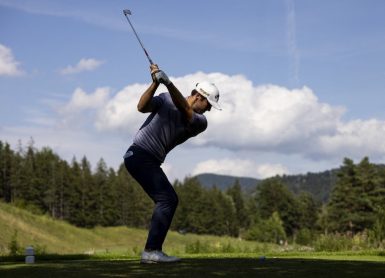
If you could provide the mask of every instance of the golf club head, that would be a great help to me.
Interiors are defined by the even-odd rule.
[[[123,12],[125,16],[130,15],[131,15],[131,11],[128,9],[124,9]]]

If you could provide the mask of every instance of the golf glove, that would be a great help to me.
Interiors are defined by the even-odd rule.
[[[171,82],[166,74],[161,70],[158,71],[154,74],[156,81],[163,84],[167,86],[167,85],[171,84]]]

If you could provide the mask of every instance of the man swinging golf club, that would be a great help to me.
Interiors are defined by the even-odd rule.
[[[198,83],[189,97],[185,98],[169,79],[165,73],[159,69],[157,65],[151,64],[150,69],[153,82],[142,95],[137,105],[138,111],[150,114],[135,136],[132,144],[124,156],[124,161],[126,168],[133,178],[139,183],[155,204],[145,248],[141,256],[141,263],[168,263],[181,261],[178,257],[169,256],[162,252],[162,246],[168,231],[178,203],[178,196],[160,166],[164,161],[168,152],[191,137],[195,136],[207,129],[207,120],[203,114],[212,107],[221,110],[218,104],[219,92],[214,84],[207,82]],[[160,83],[164,84],[167,88],[168,92],[155,96],[154,95]]]

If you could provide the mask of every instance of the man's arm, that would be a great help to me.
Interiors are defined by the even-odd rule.
[[[166,86],[176,107],[184,114],[188,121],[192,121],[191,120],[193,116],[193,112],[192,106],[180,92],[175,86],[172,82],[170,84]]]
[[[151,101],[159,85],[160,84],[156,82],[152,82],[152,84],[148,88],[142,95],[137,105],[138,112],[139,111],[143,113],[152,112]]]
[[[154,75],[155,73],[159,71],[158,67],[156,64],[152,64],[150,67],[151,74],[153,81],[151,85],[149,87],[142,95],[137,105],[138,112],[139,111],[143,113],[152,112],[153,108],[151,106],[151,101],[160,83],[157,80]]]
[[[192,106],[196,99],[195,97],[191,98],[191,100],[189,103],[186,99],[175,86],[169,79],[167,75],[163,72],[163,71],[159,70],[154,74],[155,79],[160,83],[164,84],[167,88],[171,96],[173,102],[178,109],[180,111],[184,114],[188,121],[191,121],[193,116],[194,110],[193,112]]]

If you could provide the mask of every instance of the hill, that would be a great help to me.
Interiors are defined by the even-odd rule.
[[[225,190],[235,184],[236,181],[238,180],[244,191],[249,192],[254,191],[256,186],[262,180],[254,179],[256,178],[244,177],[239,177],[226,175],[222,175],[206,173],[205,174],[201,174],[194,176],[197,178],[201,185],[205,187],[211,187],[216,186],[218,189]]]
[[[295,175],[291,175],[277,176],[281,181],[288,186],[289,190],[296,194],[302,191],[308,192],[313,195],[316,200],[323,203],[327,202],[330,193],[336,181],[337,169],[316,173],[311,173]],[[244,192],[251,195],[262,180],[253,178],[211,174],[201,174],[196,176],[196,177],[201,184],[206,187],[210,187],[215,186],[221,190],[225,190],[234,184],[238,180]]]
[[[17,241],[22,251],[26,246],[31,245],[37,249],[46,253],[65,254],[97,254],[114,253],[123,254],[129,256],[137,256],[141,251],[147,237],[147,230],[125,227],[126,226],[113,227],[98,227],[91,229],[79,228],[71,225],[64,221],[56,220],[45,215],[37,215],[0,201],[0,255],[9,254],[8,246],[17,231]],[[264,244],[242,240],[235,238],[202,235],[188,234],[183,235],[170,230],[165,243],[165,251],[175,254],[183,254],[192,250],[200,249],[210,252],[220,252],[230,248],[241,252],[262,250],[268,246],[276,247],[272,244]]]

